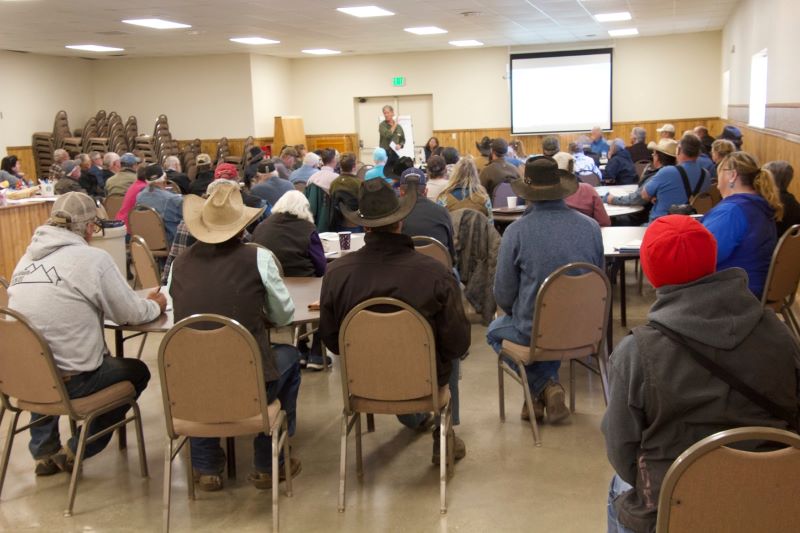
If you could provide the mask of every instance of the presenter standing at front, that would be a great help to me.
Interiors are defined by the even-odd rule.
[[[395,118],[393,107],[389,105],[385,105],[382,110],[385,120],[379,124],[379,146],[387,151],[388,157],[387,165],[398,159],[398,155],[395,150],[401,150],[405,143],[405,137],[403,129],[397,122]],[[394,148],[390,145],[394,143]]]

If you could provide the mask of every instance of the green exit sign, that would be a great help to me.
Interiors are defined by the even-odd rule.
[[[405,86],[406,82],[406,78],[402,76],[392,77],[392,86],[397,87],[401,87]]]

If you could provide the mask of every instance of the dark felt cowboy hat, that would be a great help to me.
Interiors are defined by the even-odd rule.
[[[530,159],[526,162],[524,177],[511,182],[511,188],[518,196],[531,201],[541,201],[562,199],[574,193],[578,188],[577,178],[570,172],[559,169],[556,160],[548,156],[538,156]]]
[[[485,157],[489,157],[492,149],[491,145],[492,141],[488,136],[484,136],[480,142],[476,142],[476,146],[480,154]]]
[[[347,220],[356,225],[367,227],[378,227],[390,225],[407,217],[415,205],[417,198],[416,188],[418,182],[412,178],[407,181],[408,191],[402,198],[398,198],[394,191],[383,179],[375,178],[361,183],[358,198],[359,209],[355,211],[348,209],[346,205],[341,204],[341,212]]]

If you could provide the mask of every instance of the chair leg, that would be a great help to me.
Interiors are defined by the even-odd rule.
[[[339,487],[338,510],[342,514],[345,510],[346,471],[347,453],[348,419],[348,415],[344,411],[342,415],[341,430],[340,457],[340,472]]]
[[[367,421],[367,432],[370,433],[375,431],[375,427],[374,416],[371,412],[366,415]]]
[[[141,414],[138,404],[135,400],[131,405],[134,412],[134,422],[139,452],[139,459],[141,476],[146,478],[149,475],[146,457],[145,440],[144,442]]]
[[[524,396],[528,409],[530,422],[536,447],[541,446],[541,443],[538,426],[534,412],[532,399],[525,369],[523,365],[518,365],[518,375],[520,376],[523,388]]]
[[[606,356],[604,352],[602,352],[603,348],[601,346],[601,353],[597,354],[599,370],[600,370],[601,387],[602,389],[604,401],[607,407],[609,399],[608,384],[608,378],[606,360]]]
[[[232,480],[236,480],[236,465],[235,442],[235,437],[226,437],[226,454],[228,479]]]
[[[187,496],[190,501],[194,501],[196,499],[194,478],[192,463],[191,444],[189,437],[183,437],[183,440],[179,442],[178,446],[183,446],[186,450],[186,464],[187,486]]]
[[[282,425],[282,431],[281,438],[283,443],[284,463],[286,481],[285,486],[287,498],[293,496],[291,469],[291,450],[288,431],[288,422],[285,416]]]
[[[356,439],[356,453],[357,471],[357,475],[359,478],[363,478],[363,470],[362,451],[361,418],[361,414],[357,412],[355,421]]]
[[[172,463],[173,441],[167,436],[164,457],[164,473],[163,496],[162,503],[163,509],[162,514],[163,526],[163,531],[169,532],[170,508],[171,478],[172,472]],[[191,463],[187,466],[189,473],[189,477],[191,481]],[[190,481],[189,488],[193,487],[193,483]]]
[[[575,412],[575,359],[570,359],[569,377],[570,387],[570,412],[573,413]]]
[[[148,336],[148,333],[144,333],[137,353],[137,359],[141,360],[141,356]]]
[[[80,472],[83,460],[90,427],[95,417],[91,415],[85,419],[81,430],[75,457],[75,461],[72,472],[68,493],[67,507],[64,512],[64,517],[71,517],[74,505],[78,480],[78,476]]]
[[[14,438],[16,433],[16,429],[21,411],[16,411],[10,423],[8,430],[6,442],[3,451],[2,460],[2,464],[0,464],[0,496],[2,491],[9,461]]]
[[[447,428],[448,406],[446,405],[440,412],[440,422],[439,426],[440,436],[440,459],[439,463],[440,469],[440,513],[445,515],[447,511],[446,498],[447,466],[447,437]]]
[[[273,435],[271,440],[272,462],[272,512],[273,532],[278,532],[279,530],[278,487],[279,483],[279,444],[277,435]],[[285,464],[288,464],[289,459],[285,457]]]
[[[69,421],[71,436],[75,436],[77,433],[77,426],[76,421],[70,418]]]
[[[505,421],[504,393],[504,371],[502,365],[502,358],[498,355],[497,367],[498,375],[499,406],[499,412],[501,421]]]

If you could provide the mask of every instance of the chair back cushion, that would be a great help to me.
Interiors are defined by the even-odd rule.
[[[111,194],[104,199],[103,204],[107,214],[109,220],[114,220],[118,212],[121,208],[124,200],[124,195],[118,194]]]
[[[412,239],[414,243],[415,250],[438,261],[444,265],[448,270],[452,270],[452,260],[449,252],[445,246],[439,241],[431,237],[421,236],[414,236]]]
[[[138,235],[142,237],[151,251],[160,251],[167,250],[167,244],[165,230],[163,222],[158,212],[151,208],[141,207],[137,207],[129,213],[129,231],[131,235]]]
[[[135,275],[135,288],[139,289],[156,287],[160,286],[160,282],[161,276],[157,265],[145,241],[139,235],[134,235],[131,239],[130,245],[131,261]]]
[[[764,292],[761,302],[779,312],[787,301],[791,302],[798,288],[798,282],[800,282],[800,225],[794,225],[786,231],[779,241],[773,254]]]

